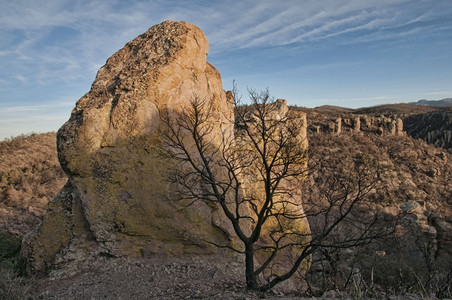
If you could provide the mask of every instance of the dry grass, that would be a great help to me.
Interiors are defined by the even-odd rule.
[[[0,300],[4,300],[23,299],[26,297],[27,293],[30,288],[30,280],[27,278],[18,276],[17,274],[12,271],[8,270],[6,271],[0,270]]]

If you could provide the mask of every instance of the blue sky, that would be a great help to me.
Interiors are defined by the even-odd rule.
[[[292,105],[312,107],[328,104],[355,108],[380,104],[415,101],[421,99],[440,99],[452,96],[452,0],[296,0],[291,1],[249,0],[242,1],[122,0],[113,1],[103,0],[0,0],[0,139],[24,133],[55,131],[68,119],[76,101],[88,91],[97,71],[113,53],[123,47],[126,43],[152,26],[168,19],[188,21],[198,26],[205,32],[210,44],[208,59],[222,74],[224,89],[230,89],[234,78],[245,96],[247,87],[259,89],[268,88],[276,98],[285,98]]]

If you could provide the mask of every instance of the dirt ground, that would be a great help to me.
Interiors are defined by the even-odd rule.
[[[104,259],[93,264],[93,268],[89,270],[80,270],[79,274],[68,276],[61,273],[53,273],[50,278],[42,279],[34,283],[27,296],[32,299],[263,299],[301,299],[300,296],[286,294],[273,291],[264,293],[249,291],[245,288],[241,264],[236,262],[230,263],[216,261],[208,257],[201,258],[183,258],[121,259]]]

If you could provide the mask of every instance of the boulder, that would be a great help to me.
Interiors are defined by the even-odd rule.
[[[424,201],[415,201],[409,200],[399,206],[403,213],[400,224],[407,228],[414,239],[415,239],[417,248],[411,252],[420,251],[424,251],[419,255],[424,255],[430,262],[443,260],[447,261],[448,257],[450,257],[452,246],[452,225],[450,221],[436,212],[429,211],[426,207]],[[446,212],[446,216],[450,213]]]
[[[215,119],[213,134],[228,130],[233,131],[233,107],[222,88],[220,73],[206,61],[209,45],[202,31],[194,25],[184,22],[166,21],[153,27],[127,44],[107,60],[106,64],[100,68],[89,92],[78,101],[69,119],[60,129],[57,136],[59,161],[70,179],[57,197],[50,202],[48,211],[40,227],[28,235],[24,241],[23,252],[30,262],[32,272],[46,272],[58,261],[84,259],[90,253],[107,256],[133,256],[216,253],[220,250],[204,241],[227,245],[231,238],[226,231],[214,224],[220,224],[221,213],[217,208],[198,201],[185,210],[185,201],[174,201],[172,184],[165,177],[165,172],[173,167],[172,162],[159,155],[159,131],[161,115],[183,109],[194,95],[213,103]]]

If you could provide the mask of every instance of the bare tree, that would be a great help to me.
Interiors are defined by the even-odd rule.
[[[336,234],[341,224],[346,223],[349,216],[359,202],[364,201],[378,181],[378,175],[369,171],[369,164],[363,160],[356,160],[349,170],[327,179],[331,184],[320,193],[325,205],[312,205],[303,210],[300,184],[308,175],[308,155],[304,119],[294,112],[281,110],[281,101],[275,101],[267,90],[259,93],[249,89],[250,105],[243,105],[234,85],[234,96],[235,120],[229,120],[235,126],[224,127],[220,135],[217,117],[211,102],[193,95],[189,106],[182,110],[163,114],[162,140],[166,155],[178,163],[180,167],[170,175],[179,186],[181,198],[193,201],[203,201],[219,205],[241,243],[240,248],[229,245],[216,245],[220,247],[227,247],[245,256],[245,272],[247,289],[267,290],[293,276],[302,265],[308,266],[308,258],[321,247],[348,247],[366,242],[375,237],[375,232],[371,231],[371,224],[355,225],[349,235],[339,238]],[[310,231],[308,221],[310,216],[324,216],[316,234]]]

